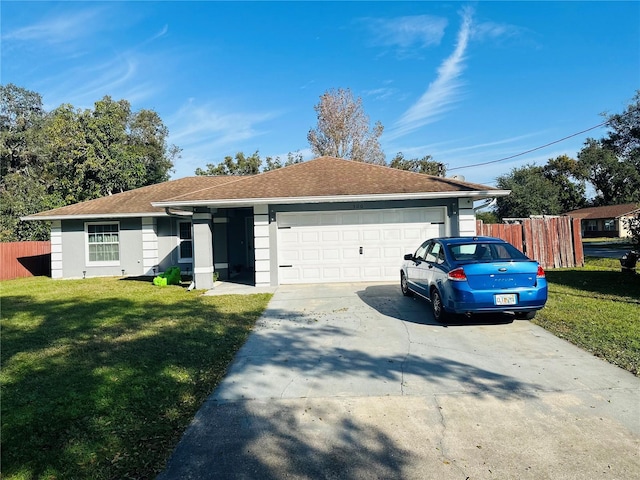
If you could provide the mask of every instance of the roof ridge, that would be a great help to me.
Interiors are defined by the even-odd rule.
[[[224,185],[228,185],[232,183],[235,183],[249,179],[281,171],[288,168],[296,167],[301,165],[310,163],[323,158],[338,158],[336,157],[329,157],[323,156],[289,165],[278,168],[249,175],[213,175],[210,177],[229,177],[229,181],[212,186],[187,192],[175,197],[171,197],[169,200],[176,200],[182,197],[201,192]]]

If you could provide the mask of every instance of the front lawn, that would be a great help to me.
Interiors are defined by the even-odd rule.
[[[154,287],[148,282],[110,278],[58,282],[44,277],[0,282],[2,361],[0,374],[2,438],[1,447],[2,479],[104,479],[155,478],[201,404],[224,376],[226,368],[268,303],[271,295],[205,297],[180,287]],[[559,336],[639,376],[640,368],[640,275],[622,274],[617,259],[588,259],[586,268],[548,270],[550,290],[548,305],[539,312],[535,322]]]
[[[544,309],[539,312],[534,322],[553,333],[610,362],[640,376],[640,274],[621,273],[620,263],[617,259],[587,258],[585,268],[558,269],[546,271],[549,284],[549,299]]]
[[[155,477],[198,409],[224,375],[228,365],[268,303],[271,295],[205,297],[177,286],[156,288],[149,282],[113,278],[61,281],[41,277],[0,282],[1,320],[1,370],[0,374],[2,439],[1,452],[2,477],[8,479],[114,479]]]

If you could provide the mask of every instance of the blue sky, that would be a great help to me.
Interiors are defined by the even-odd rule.
[[[493,185],[496,177],[526,163],[544,164],[561,153],[575,157],[587,137],[599,138],[606,134],[602,127],[514,159],[473,167],[468,166],[514,156],[602,123],[601,113],[622,113],[640,86],[640,2],[157,2],[1,2],[1,81],[39,92],[48,111],[64,103],[87,109],[104,96],[129,100],[134,110],[145,108],[157,111],[170,131],[169,142],[184,149],[171,178],[181,178],[237,152],[285,158],[288,152],[300,151],[306,160],[312,158],[306,133],[317,124],[314,107],[325,90],[348,87],[361,101],[372,123],[379,121],[386,127],[380,142],[389,162],[398,151],[411,158],[429,155],[446,165],[451,175],[462,175],[469,181]]]

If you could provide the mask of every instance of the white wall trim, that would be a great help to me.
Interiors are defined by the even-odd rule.
[[[144,217],[142,220],[142,244],[143,256],[142,275],[155,275],[154,269],[158,268],[159,261],[158,244],[156,217]]]
[[[270,266],[269,230],[268,205],[254,205],[254,236],[255,280],[256,286],[270,286],[270,279],[271,275]]]
[[[52,279],[59,279],[63,278],[63,266],[62,235],[61,220],[54,220],[51,224],[51,236],[50,234],[52,248],[51,255],[51,273]]]

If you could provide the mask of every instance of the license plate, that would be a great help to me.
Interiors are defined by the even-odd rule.
[[[502,294],[500,295],[496,295],[494,296],[494,300],[496,305],[516,305],[517,303],[517,298],[516,294]]]

